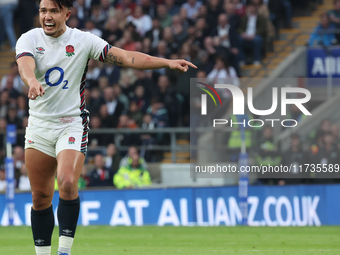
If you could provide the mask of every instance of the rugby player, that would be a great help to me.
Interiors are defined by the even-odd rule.
[[[59,203],[57,213],[59,225],[59,240],[58,255],[70,255],[76,229],[80,207],[80,203],[77,186],[84,162],[87,148],[88,137],[89,113],[85,108],[84,89],[88,62],[90,58],[118,66],[134,68],[142,70],[164,68],[168,68],[184,72],[188,70],[189,66],[196,68],[193,64],[184,60],[171,60],[153,57],[145,54],[133,51],[127,51],[111,46],[105,41],[98,37],[89,33],[67,27],[66,22],[70,17],[73,0],[39,0],[39,17],[41,28],[35,28],[24,34],[19,39],[16,46],[17,61],[21,78],[29,88],[29,120],[25,138],[25,161],[32,189],[32,195],[33,205],[31,211],[31,222],[36,255],[51,255],[51,238],[55,223],[52,205],[56,173],[59,190]]]

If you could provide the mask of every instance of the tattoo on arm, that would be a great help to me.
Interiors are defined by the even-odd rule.
[[[112,53],[108,53],[106,56],[105,61],[105,63],[111,64],[119,66],[123,66],[122,59],[120,56],[118,59],[116,55],[115,57]]]
[[[133,58],[132,61],[133,64],[135,59],[135,58]]]

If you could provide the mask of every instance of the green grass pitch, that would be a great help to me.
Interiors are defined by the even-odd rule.
[[[303,255],[322,254],[340,254],[340,227],[283,227],[279,228],[263,227],[153,227],[120,227],[98,226],[90,226],[86,227],[78,227],[71,255],[130,255],[183,254],[188,255],[209,254],[265,254],[272,255],[281,254],[292,255],[299,254]],[[35,255],[30,227],[0,227],[0,255]],[[58,229],[55,227],[52,243],[52,254],[56,254],[58,242]]]

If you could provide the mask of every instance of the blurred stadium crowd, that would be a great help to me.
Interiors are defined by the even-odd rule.
[[[266,53],[272,50],[274,39],[279,38],[279,28],[291,28],[294,5],[306,6],[311,3],[319,3],[319,0],[301,0],[297,1],[283,0],[161,0],[76,0],[68,23],[69,27],[88,31],[108,41],[111,45],[128,50],[134,50],[160,57],[174,59],[182,58],[192,62],[198,66],[197,70],[190,69],[187,73],[181,74],[168,69],[145,71],[109,66],[97,61],[91,60],[88,67],[85,92],[87,109],[91,112],[91,129],[104,128],[135,128],[152,129],[170,127],[189,126],[189,80],[194,77],[207,78],[213,81],[219,78],[229,79],[231,84],[239,86],[240,66],[247,64],[260,65]],[[85,168],[81,186],[114,185],[119,188],[150,184],[150,176],[146,174],[143,184],[121,185],[119,176],[115,174],[125,167],[131,167],[147,174],[145,161],[159,160],[160,157],[140,158],[138,153],[125,155],[116,149],[113,136],[101,135],[89,135],[89,147],[96,148],[97,144],[107,147],[107,155],[93,154],[94,162],[93,172]],[[5,131],[7,124],[16,124],[19,130],[27,126],[28,109],[27,88],[21,80],[16,63],[13,62],[9,73],[2,78],[0,86],[0,131]],[[13,15],[16,27],[20,35],[35,26],[34,21],[38,10],[34,0],[0,0],[0,48],[4,46],[6,35],[12,50],[15,46],[16,36],[14,30]],[[120,137],[120,144],[126,146],[146,144],[167,144],[167,136],[139,135],[125,134]],[[23,137],[18,137],[18,143],[14,150],[18,188],[28,187],[27,175],[23,160]],[[332,144],[334,150],[338,150],[339,137],[333,133],[327,137],[329,130],[323,135],[316,136],[312,143],[318,154]],[[321,16],[320,29],[337,26],[340,22],[340,0],[335,0],[333,10]],[[261,138],[264,142],[259,145],[261,149],[259,155],[264,158],[275,157],[277,145],[268,143],[270,130],[264,129]],[[317,33],[311,36],[310,45],[335,43],[335,35],[321,36]],[[4,135],[0,135],[0,164],[3,165],[4,155]],[[3,171],[0,171],[0,191],[3,181]],[[118,164],[124,155],[126,160]],[[91,180],[99,178],[95,185]]]

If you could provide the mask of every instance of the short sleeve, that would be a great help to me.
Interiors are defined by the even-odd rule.
[[[107,43],[106,41],[99,37],[95,35],[89,33],[89,41],[91,42],[90,53],[90,58],[104,62],[107,54],[110,49],[112,46]]]
[[[16,59],[18,59],[21,57],[26,56],[30,56],[34,58],[35,51],[34,49],[33,38],[28,33],[24,33],[18,40],[16,46]]]

